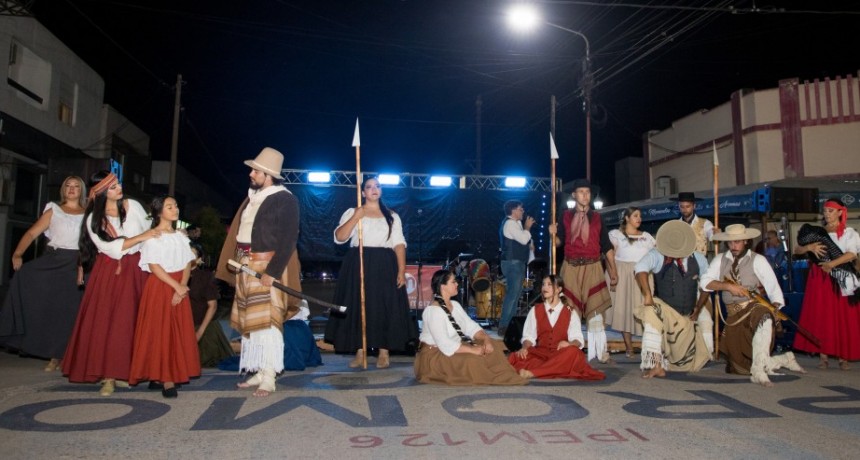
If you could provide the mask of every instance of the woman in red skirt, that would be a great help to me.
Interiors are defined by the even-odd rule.
[[[108,396],[114,392],[115,382],[128,381],[137,308],[147,275],[138,268],[140,243],[159,236],[159,230],[150,229],[146,212],[137,201],[124,198],[122,187],[114,174],[103,171],[92,176],[88,203],[84,216],[80,239],[81,266],[92,269],[62,364],[63,373],[72,382],[89,383],[102,382],[101,395]]]
[[[799,321],[799,323],[822,341],[819,349],[800,334],[796,335],[793,348],[812,353],[820,353],[819,368],[825,369],[829,367],[829,354],[838,358],[840,370],[850,369],[849,361],[860,360],[860,306],[857,302],[858,279],[853,270],[844,270],[838,266],[845,264],[854,263],[860,250],[860,235],[852,228],[846,226],[848,208],[838,199],[830,199],[825,202],[823,210],[826,232],[829,237],[841,251],[829,255],[826,243],[816,242],[794,248],[796,254],[809,253],[819,259],[829,260],[819,264],[811,263]]]
[[[189,247],[189,238],[175,229],[179,216],[179,208],[175,199],[168,196],[153,199],[151,206],[152,227],[162,233],[160,238],[147,241],[141,248],[140,268],[152,274],[146,282],[140,304],[134,338],[133,355],[129,383],[133,385],[146,380],[150,381],[149,388],[162,390],[162,395],[166,398],[178,397],[176,384],[188,382],[190,378],[199,377],[201,369],[188,288],[191,267],[189,263],[197,259]]]

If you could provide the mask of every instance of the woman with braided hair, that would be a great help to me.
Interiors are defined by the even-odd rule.
[[[421,346],[414,363],[414,371],[417,380],[422,383],[442,383],[450,385],[524,385],[528,380],[524,377],[520,376],[507,360],[502,352],[500,345],[493,342],[482,328],[467,315],[460,304],[452,299],[458,293],[458,283],[454,274],[447,270],[437,270],[432,277],[431,282],[434,298],[433,302],[423,310],[423,327],[420,336]]]
[[[797,335],[794,342],[794,348],[807,352],[820,353],[819,368],[826,369],[829,365],[828,354],[838,357],[840,370],[849,370],[849,361],[860,359],[860,305],[858,301],[857,276],[851,265],[860,253],[860,235],[852,228],[846,226],[847,209],[840,199],[828,199],[823,208],[824,228],[805,225],[798,234],[798,244],[793,251],[797,254],[809,254],[815,264],[811,262],[799,323],[822,341],[819,349],[801,335]]]

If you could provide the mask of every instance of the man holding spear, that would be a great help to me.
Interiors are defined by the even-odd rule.
[[[273,287],[275,281],[300,292],[300,267],[296,249],[299,230],[299,212],[298,199],[282,185],[283,154],[267,146],[255,159],[244,161],[251,168],[248,196],[240,207],[232,223],[219,259],[217,277],[237,287],[231,314],[231,326],[242,334],[242,350],[240,360],[240,370],[256,373],[237,387],[242,388],[257,387],[253,394],[256,397],[265,397],[275,390],[275,376],[284,369],[283,322],[295,315],[299,310],[300,299]],[[240,272],[234,275],[227,269],[228,261],[233,258],[261,275],[259,279],[245,272]]]

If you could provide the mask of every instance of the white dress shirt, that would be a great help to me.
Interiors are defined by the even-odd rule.
[[[529,311],[523,327],[523,333],[521,342],[528,340],[535,346],[537,343],[537,321],[535,311],[536,308],[544,308],[549,319],[550,325],[554,327],[560,316],[562,308],[566,308],[563,303],[559,302],[555,305],[550,307],[548,304],[538,304]],[[583,348],[585,342],[582,330],[581,320],[577,311],[575,309],[571,311],[571,316],[567,334],[567,341],[571,343],[576,340],[580,342],[579,349]]]

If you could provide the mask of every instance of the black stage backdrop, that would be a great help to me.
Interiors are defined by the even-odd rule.
[[[532,229],[538,258],[546,252],[547,226],[550,212],[549,192],[514,190],[466,190],[453,188],[437,189],[391,188],[383,190],[383,202],[400,215],[407,244],[407,263],[443,263],[464,252],[485,260],[492,266],[498,266],[499,227],[504,216],[503,205],[508,200],[522,200],[527,215],[534,216],[537,222]],[[289,185],[288,188],[299,198],[301,217],[298,251],[306,276],[313,277],[319,271],[336,272],[348,246],[334,244],[333,233],[346,209],[356,207],[356,188],[309,185]]]

